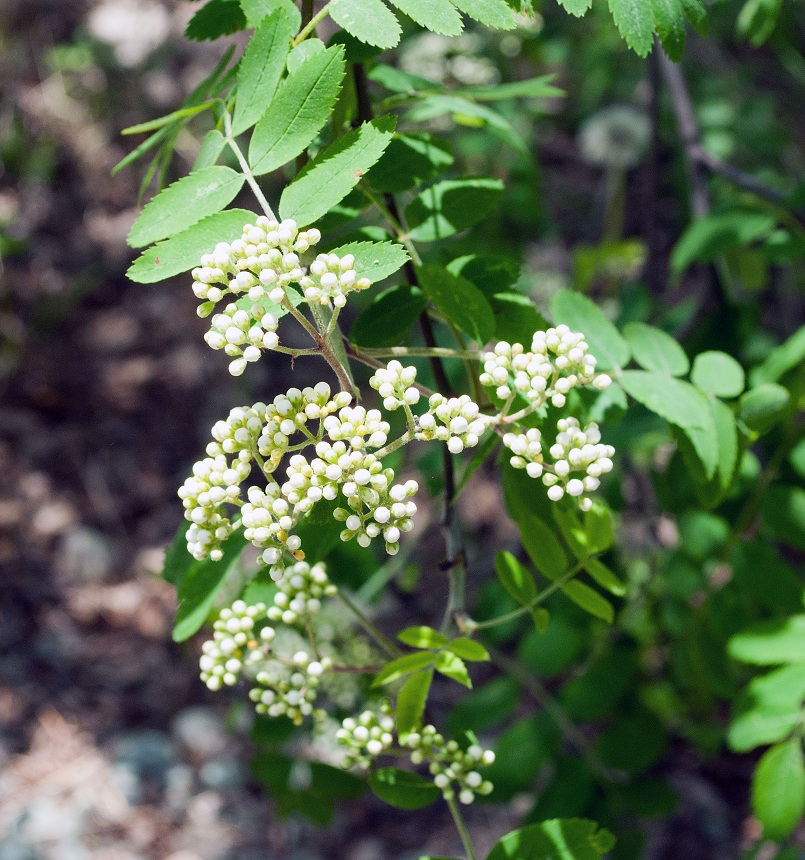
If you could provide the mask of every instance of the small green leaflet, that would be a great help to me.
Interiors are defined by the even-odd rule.
[[[499,205],[503,191],[503,184],[498,179],[479,177],[439,182],[425,190],[406,207],[405,213],[411,238],[415,241],[438,241],[465,229],[482,220]]]
[[[763,500],[761,510],[764,521],[772,533],[778,540],[787,545],[805,551],[805,491],[802,487],[777,484],[769,488]]]
[[[471,87],[456,89],[453,93],[469,99],[488,101],[494,101],[517,98],[560,97],[564,95],[564,91],[552,85],[556,77],[555,73],[535,78],[483,87]]]
[[[166,550],[161,575],[166,581],[178,588],[187,571],[198,563],[188,552],[187,547],[186,534],[190,524],[187,520],[183,520],[171,543]]]
[[[218,592],[224,584],[230,571],[248,542],[241,531],[237,531],[228,537],[222,545],[223,558],[217,562],[207,559],[195,562],[187,571],[179,583],[177,592],[178,606],[175,625],[172,635],[174,641],[181,642],[186,640],[200,629],[211,612]]]
[[[395,714],[398,735],[402,736],[419,728],[421,724],[421,720],[434,672],[433,668],[413,673],[403,685],[398,695]]]
[[[654,17],[654,26],[665,51],[672,60],[677,61],[681,59],[685,43],[686,27],[684,11],[679,0],[652,0],[651,4],[653,9]]]
[[[789,405],[790,394],[786,388],[775,383],[763,383],[747,391],[740,397],[738,414],[740,419],[750,431],[762,435],[766,433],[780,421]]]
[[[413,648],[426,649],[436,649],[446,647],[449,643],[447,637],[432,628],[425,626],[417,626],[408,628],[397,635],[397,639]]]
[[[676,340],[665,332],[653,326],[638,322],[633,322],[626,325],[622,332],[630,347],[635,361],[646,370],[656,371],[675,377],[683,376],[688,372],[690,365],[685,352]]]
[[[431,666],[434,661],[434,654],[420,651],[400,657],[386,665],[374,678],[372,686],[377,687],[391,682],[405,675]]]
[[[231,34],[246,27],[246,18],[237,0],[211,0],[197,11],[189,21],[184,34],[186,38],[198,41],[213,40],[225,35]]]
[[[691,381],[701,390],[719,397],[731,399],[740,395],[744,389],[745,377],[743,369],[739,363],[728,354],[718,351],[708,351],[698,354],[695,358],[691,375]]]
[[[490,660],[490,655],[486,648],[480,643],[465,637],[458,637],[448,644],[449,650],[454,654],[463,660],[474,662]]]
[[[729,747],[738,752],[746,752],[758,746],[783,741],[802,720],[802,704],[805,697],[805,663],[795,663],[774,670],[762,676],[754,678],[740,695],[735,706],[735,712],[728,731]]]
[[[763,383],[775,383],[783,376],[805,360],[805,326],[802,326],[782,344],[771,351],[761,365],[754,368],[750,374],[751,386],[757,386]]]
[[[407,251],[401,245],[388,241],[382,242],[356,241],[334,248],[332,252],[341,257],[351,253],[356,258],[355,269],[359,278],[366,277],[374,284],[383,280],[400,269],[409,259]]]
[[[522,605],[531,603],[537,597],[537,587],[533,576],[509,551],[499,551],[495,558],[495,570],[499,580],[511,597],[518,603]]]
[[[369,183],[376,191],[396,193],[421,185],[427,180],[435,177],[453,163],[452,146],[448,141],[426,134],[415,135],[397,134],[391,141],[369,177]]]
[[[572,580],[561,587],[562,592],[575,603],[590,614],[611,624],[614,617],[614,610],[609,601],[589,586],[577,580]]]
[[[592,6],[592,0],[559,0],[559,2],[567,12],[577,17],[583,16]]]
[[[238,209],[230,209],[207,217],[183,231],[154,245],[137,258],[127,271],[128,278],[136,283],[154,283],[189,270],[199,265],[201,256],[212,251],[217,243],[229,237],[234,240],[240,234],[244,225],[255,221],[258,216],[248,210]]]
[[[321,153],[284,189],[280,200],[279,209],[282,219],[293,218],[301,225],[307,225],[319,219],[344,199],[358,183],[366,172],[377,162],[392,139],[396,117],[382,117],[363,124],[337,140]],[[317,54],[306,65],[323,54]]]
[[[482,292],[469,281],[435,264],[426,264],[417,269],[418,279],[425,293],[444,314],[447,319],[475,340],[479,345],[483,345],[493,337],[495,328],[495,321],[493,312]]]
[[[345,70],[344,46],[335,46],[312,56],[294,73],[283,81],[263,116],[256,125],[250,142],[248,161],[255,175],[261,175],[276,169],[297,156],[311,143],[329,118],[340,91]]]
[[[334,0],[329,9],[330,18],[359,41],[384,49],[389,49],[397,46],[402,30],[394,14],[379,0]]]
[[[603,829],[599,830],[597,823],[584,819],[553,819],[518,829],[506,835],[496,844],[488,855],[486,860],[552,860],[599,860],[600,856],[614,848],[615,840],[611,833]]]
[[[436,655],[435,666],[436,670],[442,674],[460,683],[468,688],[472,688],[472,684],[465,664],[462,659],[455,654],[449,651],[442,651]]]
[[[282,8],[289,17],[292,33],[296,33],[301,28],[301,13],[292,0],[240,0],[241,7],[245,15],[248,27],[257,28],[266,17],[277,9]]]
[[[755,813],[763,825],[763,834],[766,839],[780,841],[789,835],[801,820],[805,809],[805,762],[803,758],[803,743],[801,737],[797,736],[766,751],[758,763],[752,782],[752,802]]]
[[[491,28],[507,30],[515,28],[516,24],[511,7],[503,0],[453,0],[455,6],[471,18]]]
[[[369,781],[370,787],[376,795],[387,803],[400,809],[413,810],[424,808],[434,802],[441,797],[441,792],[433,783],[414,773],[393,768],[385,768],[373,772],[370,776]]]
[[[280,7],[264,20],[256,30],[239,64],[237,80],[237,96],[232,123],[233,134],[238,135],[250,128],[260,119],[272,99],[284,69],[293,33],[290,17],[284,7]]]
[[[287,69],[289,74],[294,74],[303,64],[308,59],[315,54],[320,53],[325,50],[325,45],[320,39],[314,38],[308,38],[292,49],[288,55],[286,63]]]
[[[805,615],[795,615],[781,621],[763,621],[732,637],[729,642],[728,649],[730,656],[743,662],[758,665],[770,665],[805,662]]]
[[[463,27],[460,15],[449,0],[391,0],[392,4],[420,25],[433,32],[448,36],[455,36],[462,32]]]
[[[192,173],[162,190],[146,205],[130,231],[127,240],[131,247],[140,248],[179,233],[206,217],[219,212],[233,200],[246,180],[243,175],[227,167],[213,166]]]
[[[617,28],[629,47],[642,57],[646,57],[651,49],[653,41],[654,19],[652,4],[646,0],[608,0],[610,9]]]
[[[217,161],[226,146],[226,140],[223,134],[217,129],[212,129],[206,134],[204,138],[198,154],[192,168],[192,173],[214,165]]]
[[[588,297],[568,290],[556,293],[551,302],[551,310],[555,323],[566,323],[573,331],[582,332],[589,347],[589,352],[598,360],[597,369],[602,370],[619,369],[627,364],[631,354],[629,346],[613,324]]]

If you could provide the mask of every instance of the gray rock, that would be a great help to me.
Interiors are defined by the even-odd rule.
[[[233,790],[242,788],[247,780],[247,772],[242,763],[234,759],[218,758],[206,762],[199,771],[199,777],[203,785],[207,788],[215,790]]]
[[[229,744],[229,737],[222,723],[221,719],[213,708],[202,706],[195,706],[183,710],[175,719],[172,726],[172,731],[177,740],[186,748],[191,755],[203,759],[211,759],[221,755],[226,749]]]
[[[101,583],[109,577],[114,568],[117,554],[110,540],[100,531],[83,526],[76,526],[65,533],[61,539],[56,558],[56,569],[61,578],[67,583],[76,584]]]

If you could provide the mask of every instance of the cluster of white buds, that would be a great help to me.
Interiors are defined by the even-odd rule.
[[[383,405],[386,410],[393,411],[406,404],[412,406],[419,402],[420,392],[414,385],[417,373],[416,367],[410,366],[404,367],[398,360],[392,360],[386,367],[378,369],[369,381],[370,386],[375,389],[383,400]]]
[[[317,691],[323,675],[332,665],[330,658],[313,659],[305,650],[299,650],[289,659],[280,659],[276,657],[266,657],[255,674],[255,684],[249,692],[249,699],[254,702],[257,713],[274,717],[284,715],[288,717],[297,725],[301,724],[304,718],[313,714]]]
[[[279,485],[272,481],[263,489],[256,486],[249,487],[247,493],[248,502],[243,505],[241,511],[244,535],[256,547],[263,550],[260,559],[264,564],[273,565],[279,561],[283,547],[300,560],[304,558],[299,537],[290,533],[298,518],[293,515],[289,503],[282,496]]]
[[[417,765],[427,761],[435,785],[439,788],[446,799],[453,799],[457,788],[459,800],[464,804],[471,804],[477,794],[486,795],[492,791],[493,784],[483,778],[476,768],[492,764],[495,759],[494,753],[474,744],[464,751],[455,740],[445,741],[444,737],[431,725],[427,725],[419,732],[409,733],[404,739],[405,744],[412,749],[411,762]]]
[[[490,420],[480,413],[480,407],[467,395],[449,399],[436,392],[429,398],[429,412],[416,418],[417,430],[415,439],[427,441],[434,439],[445,441],[451,453],[458,454],[466,448],[477,446],[480,437],[489,425]]]
[[[224,508],[225,504],[239,502],[241,483],[249,476],[251,469],[250,462],[237,459],[230,464],[224,454],[208,457],[194,464],[193,473],[184,483],[178,492],[185,509],[185,517],[191,524],[186,536],[189,553],[199,561],[208,555],[214,560],[220,560],[222,553],[219,545],[233,532],[233,526]]]
[[[541,443],[542,439],[541,432],[535,428],[529,428],[526,433],[518,434],[509,432],[504,435],[502,440],[505,447],[509,448],[515,454],[510,460],[512,467],[520,469],[525,469],[530,477],[537,478],[543,474],[544,466]]]
[[[555,460],[551,472],[545,472],[542,476],[543,483],[548,487],[548,495],[551,500],[558,501],[566,493],[571,496],[579,498],[579,504],[582,510],[589,510],[592,504],[591,500],[582,495],[586,492],[594,492],[600,485],[600,476],[612,470],[614,450],[613,446],[600,443],[601,436],[597,424],[593,423],[582,429],[577,419],[571,417],[559,421],[557,425],[559,432],[555,444],[550,447],[550,454]]]
[[[302,561],[288,567],[277,565],[271,568],[270,573],[272,580],[277,583],[279,590],[274,597],[274,605],[267,610],[267,617],[274,622],[280,620],[286,624],[293,624],[298,621],[300,616],[309,616],[319,612],[323,598],[336,593],[336,587],[329,581],[325,567],[321,562],[312,566]]]
[[[418,491],[417,481],[409,480],[402,484],[388,486],[395,476],[391,469],[373,471],[364,467],[355,471],[351,479],[343,484],[342,492],[350,509],[336,508],[333,516],[344,523],[345,527],[340,536],[343,542],[356,538],[360,546],[368,546],[374,538],[382,535],[387,553],[394,556],[399,550],[399,541],[402,533],[410,531],[413,527],[413,518],[417,510],[416,504],[409,499]],[[379,460],[371,465],[380,466]]]
[[[264,653],[255,631],[258,622],[265,617],[266,604],[260,603],[249,607],[243,600],[238,600],[229,608],[222,609],[218,619],[213,624],[213,639],[203,643],[200,661],[201,679],[211,691],[219,690],[223,686],[235,686],[243,669],[263,658]],[[264,643],[270,642],[274,635],[273,629],[265,626],[258,637]]]
[[[479,380],[484,387],[494,387],[498,398],[505,400],[516,391],[524,395],[531,403],[540,404],[548,400],[556,407],[560,408],[565,405],[567,393],[574,387],[591,384],[600,390],[606,389],[612,381],[608,375],[595,373],[596,358],[588,353],[588,347],[583,334],[574,332],[563,324],[544,332],[539,331],[534,334],[530,351],[526,351],[521,343],[498,342],[493,351],[482,354],[483,370]]]
[[[259,402],[251,406],[232,408],[226,420],[219,420],[213,427],[211,433],[214,440],[207,445],[206,452],[209,457],[216,457],[223,454],[228,455],[237,454],[240,461],[250,462],[257,447],[257,441],[263,427],[266,406]]]
[[[389,423],[383,420],[380,411],[375,409],[367,410],[360,406],[342,408],[337,415],[331,415],[325,418],[323,424],[326,433],[333,442],[345,441],[355,451],[361,451],[365,448],[382,448],[386,443],[390,427]]]
[[[336,732],[336,740],[349,749],[343,762],[346,768],[357,764],[367,768],[376,757],[391,747],[393,741],[394,719],[386,713],[379,715],[367,709],[355,719],[350,717],[343,720],[341,728]]]
[[[257,361],[264,349],[272,350],[278,346],[279,340],[277,335],[278,319],[273,313],[267,312],[260,304],[252,304],[248,310],[231,303],[223,311],[212,318],[212,327],[204,336],[205,342],[215,350],[223,349],[226,355],[234,359],[229,366],[229,372],[235,376],[241,375],[248,363]]]
[[[372,285],[368,278],[358,278],[354,268],[356,258],[350,253],[341,258],[335,254],[321,254],[311,263],[308,274],[302,277],[299,283],[308,302],[326,305],[332,304],[339,309],[346,304],[346,297],[349,292],[364,290]]]

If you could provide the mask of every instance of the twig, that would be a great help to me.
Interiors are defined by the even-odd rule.
[[[232,123],[229,111],[225,109],[224,114],[225,140],[235,155],[240,165],[242,171],[246,179],[267,217],[272,220],[277,220],[276,216],[262,191],[257,183],[255,178],[245,157],[234,139],[232,132]]]

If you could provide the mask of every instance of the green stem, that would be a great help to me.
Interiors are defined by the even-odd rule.
[[[414,439],[414,432],[410,430],[397,439],[379,450],[375,452],[375,456],[380,459],[397,450]]]
[[[470,620],[467,628],[473,630],[490,628],[510,621],[530,612],[582,570],[590,559],[584,561],[579,562],[550,584],[531,601],[517,609],[496,618],[485,621],[477,622]]]
[[[395,659],[402,655],[402,651],[377,628],[363,612],[340,588],[337,592],[338,598],[349,608],[358,619],[366,631],[383,650],[391,657]]]
[[[375,348],[363,348],[352,346],[354,350],[359,350],[362,355],[373,357],[434,357],[453,358],[465,360],[480,361],[480,354],[472,350],[460,350],[438,347],[397,347]]]
[[[328,1],[317,14],[313,16],[310,20],[302,29],[293,41],[293,46],[297,46],[313,33],[318,24],[328,15],[330,4]]]
[[[231,117],[228,110],[225,110],[223,115],[226,141],[230,148],[236,156],[242,171],[246,179],[267,217],[272,220],[277,220],[276,216],[274,212],[256,181],[256,180],[246,159],[235,140],[232,133],[232,128]]]
[[[467,860],[477,860],[477,858],[468,832],[456,800],[454,796],[444,798],[445,799],[452,816],[467,855]]]

